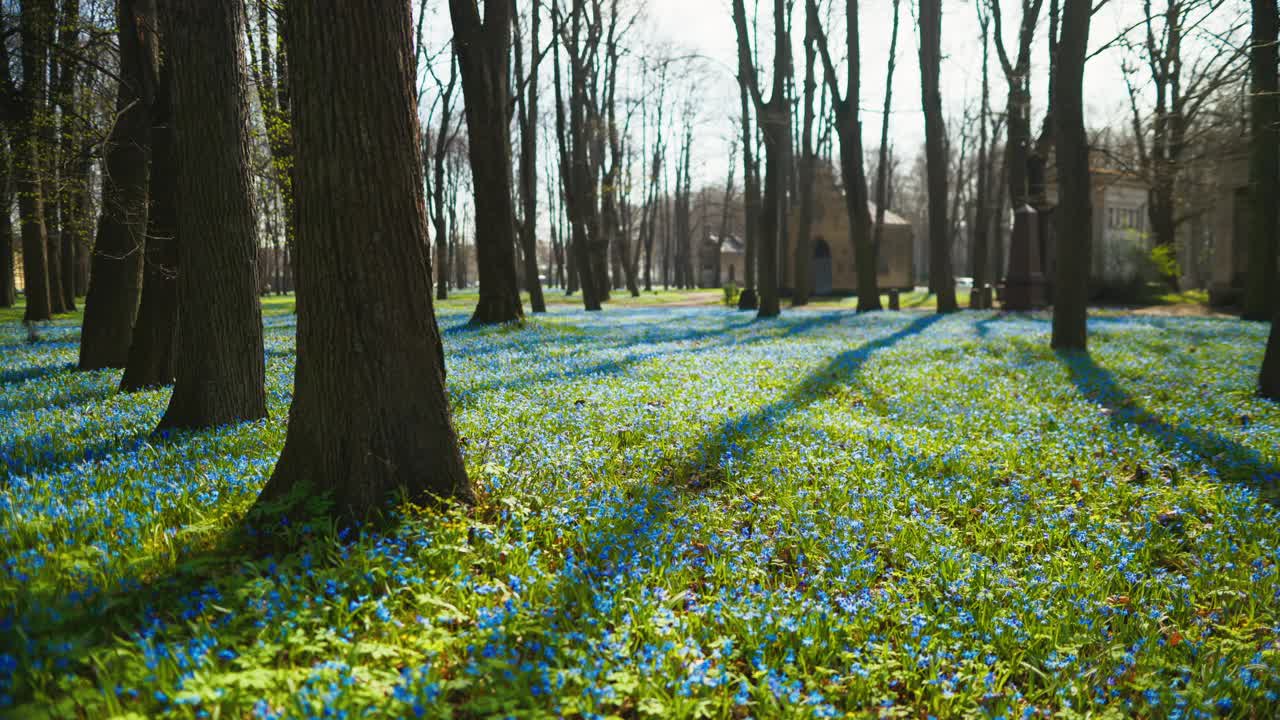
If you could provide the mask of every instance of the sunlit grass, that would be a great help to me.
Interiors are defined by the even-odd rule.
[[[55,321],[32,346],[17,324],[0,325],[0,712],[21,717],[321,717],[489,717],[894,717],[1273,716],[1280,690],[1280,515],[1276,510],[1280,409],[1251,394],[1266,328],[1230,320],[1107,316],[1092,321],[1092,358],[1052,354],[1044,317],[993,314],[790,312],[768,323],[722,308],[614,308],[592,315],[564,305],[518,329],[466,330],[466,297],[442,309],[450,394],[479,504],[470,510],[401,508],[395,526],[358,537],[335,535],[323,521],[238,529],[280,450],[292,382],[294,321],[283,298],[266,305],[270,420],[208,432],[151,438],[169,391],[119,395],[117,372],[74,373],[77,327]]]

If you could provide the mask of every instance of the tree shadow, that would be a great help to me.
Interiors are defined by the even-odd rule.
[[[1164,451],[1170,453],[1191,453],[1213,471],[1220,480],[1243,486],[1255,491],[1259,498],[1271,505],[1280,507],[1280,469],[1257,451],[1220,434],[1184,423],[1171,424],[1144,408],[1133,396],[1126,392],[1112,372],[1101,366],[1087,352],[1071,351],[1056,351],[1056,357],[1068,370],[1072,383],[1080,394],[1107,412],[1109,424],[1115,429],[1133,427],[1142,431]]]
[[[74,369],[74,365],[70,364],[29,366],[0,371],[0,385],[15,385],[26,381],[45,377]]]
[[[941,319],[940,315],[931,314],[919,316],[890,334],[872,340],[837,355],[796,384],[781,398],[723,423],[700,441],[689,455],[685,465],[674,476],[696,490],[715,477],[722,458],[738,439],[751,437],[767,430],[790,414],[819,400],[836,388],[853,382],[873,355],[913,336],[919,335]]]

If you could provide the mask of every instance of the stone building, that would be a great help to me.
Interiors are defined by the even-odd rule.
[[[815,172],[814,191],[814,210],[812,231],[811,286],[814,295],[855,293],[857,288],[854,253],[850,236],[848,215],[843,190],[836,184],[833,171],[829,166],[819,165]],[[878,256],[878,285],[881,290],[896,289],[908,290],[913,287],[914,233],[911,223],[895,213],[885,212],[882,242]],[[788,221],[788,238],[780,264],[782,292],[787,293],[793,289],[796,251],[798,242],[799,209],[794,207]],[[870,212],[874,224],[876,208],[870,204]]]
[[[1248,260],[1249,220],[1250,205],[1248,155],[1241,153],[1226,155],[1220,162],[1212,216],[1214,250],[1209,290],[1211,303],[1218,305],[1234,304],[1242,299]]]
[[[1148,205],[1149,185],[1139,177],[1123,171],[1095,165],[1091,170],[1093,216],[1092,223],[1091,281],[1095,291],[1111,288],[1123,288],[1144,281],[1151,268],[1150,255],[1153,243],[1149,227]],[[1052,178],[1045,188],[1044,202],[1037,209],[1042,215],[1041,229],[1046,233],[1042,247],[1045,278],[1051,284],[1054,278],[1059,241],[1054,214],[1058,203],[1057,180]]]
[[[716,235],[708,235],[699,247],[698,260],[698,286],[704,288],[718,287],[732,283],[740,287],[744,284],[745,266],[745,246],[742,240],[732,235],[725,236],[723,244]]]

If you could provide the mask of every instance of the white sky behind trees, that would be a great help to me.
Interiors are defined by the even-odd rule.
[[[643,18],[624,41],[633,56],[700,55],[692,82],[699,117],[694,146],[694,186],[722,183],[727,169],[729,143],[738,135],[739,101],[736,74],[736,45],[729,0],[620,0],[623,8],[645,7]],[[980,92],[982,47],[974,0],[943,0],[943,32],[942,95],[950,132],[967,108],[976,109]],[[902,0],[889,140],[904,166],[908,168],[923,146],[924,134],[921,107],[916,0]],[[878,145],[891,28],[892,0],[860,0],[863,145],[871,154]],[[1110,128],[1129,134],[1130,112],[1122,65],[1127,57],[1131,63],[1142,58],[1117,44],[1089,60],[1085,77],[1087,121],[1091,130]],[[1205,32],[1223,35],[1233,28],[1236,48],[1247,41],[1248,0],[1202,0],[1219,6],[1208,24],[1184,43],[1187,62],[1217,51]],[[1141,21],[1143,0],[1107,0],[1092,20],[1090,47],[1092,53]],[[1050,0],[1045,0],[1033,54],[1033,130],[1038,133],[1047,97],[1048,51],[1046,38]],[[766,91],[772,63],[772,0],[745,0],[749,16],[758,2],[760,45],[757,50]],[[429,52],[438,52],[451,33],[446,1],[429,0],[425,33]],[[834,59],[844,62],[844,0],[822,0],[820,12],[831,12],[826,28]],[[1002,0],[1005,44],[1011,58],[1015,55],[1021,16],[1021,0]],[[797,85],[803,79],[804,0],[789,0],[794,3],[792,29]],[[1004,112],[1006,85],[994,47],[990,56],[991,102],[994,113]],[[554,110],[550,84],[551,56],[542,64],[542,111],[546,117]],[[678,112],[685,93],[675,82],[667,93],[667,117]],[[543,45],[550,40],[549,0],[544,0]],[[1134,82],[1149,91],[1149,74],[1140,67]],[[423,99],[424,112],[436,93],[429,80]],[[437,71],[447,72],[443,55],[437,61]],[[1157,14],[1167,0],[1152,0]],[[518,0],[523,13],[533,0]],[[632,132],[639,143],[639,117]],[[619,97],[629,93],[624,79]],[[1136,31],[1130,34],[1135,43],[1142,39]],[[820,62],[817,82],[822,82]],[[674,148],[667,158],[674,162]]]

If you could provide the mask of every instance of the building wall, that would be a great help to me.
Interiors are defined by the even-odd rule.
[[[856,268],[844,198],[826,173],[819,173],[815,181],[815,198],[812,237],[815,248],[819,239],[824,240],[831,249],[832,292],[838,295],[856,292]],[[914,232],[910,223],[893,214],[887,215],[879,256],[878,284],[881,289],[908,289],[913,287]],[[784,251],[788,260],[779,267],[794,268],[798,236],[799,216],[794,210],[788,221],[789,233]],[[783,277],[780,284],[785,291],[795,286],[795,277]],[[875,211],[872,207],[872,218],[874,223]]]

